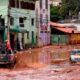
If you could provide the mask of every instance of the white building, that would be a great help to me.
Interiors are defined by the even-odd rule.
[[[2,26],[8,26],[9,23],[6,22],[9,20],[9,15],[10,17],[10,38],[11,46],[14,47],[15,42],[13,41],[17,41],[17,45],[19,45],[21,50],[22,49],[24,48],[22,47],[28,44],[36,44],[36,14],[35,7],[35,3],[34,1],[24,0],[0,0],[0,10],[1,20],[4,20],[1,22],[5,24]],[[5,28],[4,33],[5,31],[5,30],[8,28]]]

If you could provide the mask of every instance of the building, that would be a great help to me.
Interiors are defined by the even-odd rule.
[[[64,20],[63,21],[64,25],[72,25],[76,26],[79,31],[80,31],[80,20],[78,19],[69,19],[71,20],[67,19],[69,20],[66,19]]]
[[[69,28],[67,24],[67,26],[63,24],[50,22],[51,28],[51,44],[56,45],[70,45],[71,43],[71,45],[75,44],[73,45],[80,44],[80,31],[75,28],[74,26],[70,27],[69,25]]]
[[[50,27],[48,23],[49,23],[50,19],[50,4],[49,0],[40,0],[36,2],[36,6],[37,18],[37,23],[38,37],[38,45],[41,46],[50,44]]]
[[[7,34],[7,30],[9,29],[10,33],[10,40],[11,46],[14,50],[14,46],[18,47],[16,48],[18,49],[22,49],[28,45],[32,44],[32,45],[36,44],[36,32],[37,34],[36,29],[36,15],[35,6],[35,2],[32,0],[28,1],[30,0],[0,0],[0,39],[1,41],[5,41],[6,39],[6,35],[4,34]],[[5,36],[3,37],[2,37],[3,35]]]
[[[61,0],[50,0],[50,4],[53,4],[53,6],[58,6],[61,2]]]

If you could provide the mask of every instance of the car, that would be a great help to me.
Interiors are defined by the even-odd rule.
[[[0,66],[1,64],[8,65],[9,68],[13,68],[16,62],[15,52],[11,51],[13,50],[6,49],[8,50],[4,49],[0,49]]]
[[[80,62],[80,49],[72,49],[70,53],[70,63],[75,63]]]

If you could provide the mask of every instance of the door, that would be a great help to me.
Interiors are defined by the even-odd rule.
[[[4,30],[0,31],[0,42],[1,42],[5,41],[3,39],[4,34]]]
[[[34,43],[34,32],[32,30],[32,46]]]
[[[14,34],[12,33],[10,33],[10,41],[11,47],[14,51],[15,42],[14,41]]]

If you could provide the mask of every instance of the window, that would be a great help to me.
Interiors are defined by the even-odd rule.
[[[33,3],[21,1],[20,4],[22,9],[24,9],[35,10],[35,4]]]
[[[46,24],[48,24],[48,15],[46,13]]]
[[[15,0],[9,0],[9,3],[10,7],[15,7]]]
[[[10,25],[14,25],[14,18],[12,16],[10,19]]]
[[[29,31],[27,31],[27,39],[29,39]]]
[[[32,31],[32,45],[34,42],[34,31]]]
[[[17,0],[16,3],[16,7],[19,8],[19,0]]]
[[[32,31],[32,37],[34,37],[34,31]]]
[[[22,43],[24,46],[24,33],[22,33]]]
[[[4,19],[2,17],[0,20],[0,26],[4,26],[5,24],[4,23]]]
[[[20,17],[19,19],[20,27],[24,27],[24,18]]]
[[[19,8],[19,0],[9,0],[9,3],[10,7],[15,7]]]
[[[46,0],[45,5],[46,5],[46,9],[48,9],[48,0]]]
[[[40,8],[42,8],[42,0],[40,0]]]
[[[32,18],[31,21],[31,25],[34,26],[34,18]]]
[[[40,14],[40,24],[42,24],[42,20],[43,16],[44,15]]]

